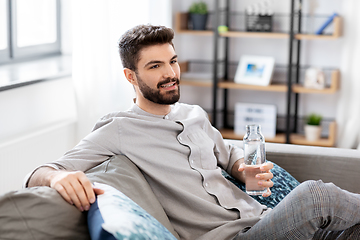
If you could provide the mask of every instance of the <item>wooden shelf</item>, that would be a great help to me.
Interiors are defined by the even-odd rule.
[[[329,126],[329,136],[326,138],[322,138],[317,141],[307,141],[304,135],[296,134],[291,134],[290,137],[290,143],[292,144],[305,145],[318,146],[329,147],[333,147],[335,144],[336,127],[336,123],[335,122],[331,122]],[[244,136],[235,134],[233,130],[231,129],[221,129],[220,131],[223,137],[223,138],[230,139],[242,140]],[[281,143],[285,143],[286,139],[285,134],[276,134],[275,138],[266,138],[265,140],[266,142]]]
[[[219,33],[220,36],[225,37],[244,38],[274,38],[281,39],[281,38],[285,39],[289,38],[289,34],[285,33],[267,32],[249,32],[231,31],[227,31],[229,32],[225,32]]]
[[[230,139],[242,140],[244,136],[243,135],[239,135],[235,134],[235,132],[231,129],[221,129],[220,131],[223,137],[223,138]],[[266,138],[266,142],[284,143],[285,143],[285,134],[278,134],[274,137],[276,138]]]
[[[302,145],[317,146],[328,147],[332,147],[334,146],[334,142],[327,138],[322,138],[316,141],[308,141],[306,140],[304,135],[296,134],[292,134],[290,137],[290,142],[293,144]]]
[[[263,86],[242,84],[236,83],[231,80],[221,80],[217,83],[219,88],[228,89],[239,89],[260,91],[281,92],[287,92],[287,84],[271,84],[268,86]],[[331,94],[335,93],[339,89],[340,74],[340,70],[333,70],[331,73],[331,82],[330,87],[323,89],[315,89],[307,88],[299,84],[294,84],[292,87],[292,91],[295,93]],[[181,84],[185,85],[207,87],[212,87],[212,79],[182,78],[181,80]],[[182,73],[188,72],[189,68],[189,62],[188,61],[184,62],[179,62],[180,68]]]
[[[229,32],[223,32],[218,34],[223,37],[246,38],[275,38],[279,39],[284,38],[286,39],[290,37],[290,34],[286,33],[268,32],[249,32],[231,31],[227,31]],[[338,38],[341,37],[342,27],[342,19],[340,16],[336,16],[333,21],[334,29],[333,33],[331,35],[327,35],[305,34],[296,34],[294,35],[295,39],[302,40],[308,39],[311,40],[333,40]]]
[[[332,24],[334,25],[333,32],[331,35],[325,35],[307,34],[295,34],[295,39],[302,40],[333,40],[338,38],[341,37],[342,31],[342,19],[340,16],[336,16],[334,19]]]
[[[180,84],[183,85],[193,86],[204,87],[210,87],[213,85],[211,79],[206,79],[188,78],[184,78],[182,77],[180,81]],[[179,65],[182,73],[188,72],[189,68],[189,62],[187,61],[185,62],[180,62]]]
[[[187,78],[183,79],[183,77],[180,82],[181,85],[193,86],[202,87],[212,87],[212,80],[210,79],[201,79],[191,78]]]
[[[209,30],[199,31],[201,30],[189,30],[188,27],[188,13],[177,13],[176,16],[175,27],[175,31],[178,33],[183,34],[187,34],[209,36],[213,35],[213,31]]]
[[[181,31],[177,31],[177,33],[184,34],[198,35],[201,36],[209,36],[213,35],[213,31],[207,30],[179,30]]]
[[[282,92],[286,92],[288,87],[284,84],[275,84],[267,86],[248,85],[244,84],[240,84],[232,82],[219,82],[218,85],[219,88],[228,89],[239,89],[250,90],[261,91]],[[205,87],[211,87],[213,86],[212,81],[211,79],[206,79],[186,78],[181,78],[181,81],[180,81],[182,85],[198,86]]]
[[[325,94],[331,94],[335,93],[338,89],[339,87],[340,71],[338,70],[334,70],[331,74],[331,86],[323,89],[315,89],[307,88],[303,86],[298,84],[294,84],[292,88],[292,91],[296,93],[306,93]]]
[[[272,84],[268,86],[261,86],[253,85],[239,84],[232,81],[222,81],[218,82],[218,88],[231,89],[241,89],[250,90],[265,91],[282,92],[286,92],[288,87],[284,84]],[[206,79],[186,78],[181,78],[181,81],[180,81],[182,85],[198,86],[205,87],[210,87],[213,85],[211,79]],[[189,63],[190,62],[186,61],[184,62],[180,62],[179,65],[182,73],[187,72],[188,72],[189,68]]]
[[[333,147],[335,144],[336,128],[336,124],[335,122],[331,122],[329,126],[329,131],[328,138],[322,138],[317,141],[308,141],[306,140],[304,135],[294,134],[293,133],[290,137],[290,142],[294,144],[305,145],[321,146],[328,147]]]
[[[179,66],[181,71],[181,73],[188,72],[189,68],[189,62],[187,61],[183,62],[179,62]]]
[[[289,33],[266,32],[254,32],[232,31],[222,32],[218,34],[223,37],[240,38],[267,38],[286,39],[290,37]],[[330,35],[303,34],[294,34],[295,39],[302,40],[317,40],[315,39],[322,40],[333,40],[341,37],[342,27],[342,19],[339,15],[333,19],[334,30],[332,34]],[[214,35],[212,30],[197,31],[188,29],[188,13],[177,13],[176,15],[175,28],[176,32],[182,34],[187,34],[208,36]]]
[[[218,83],[218,87],[220,88],[229,89],[242,89],[251,90],[264,91],[283,92],[287,92],[287,86],[284,84],[271,84],[268,86],[261,86],[255,85],[241,84],[230,81],[221,81]]]

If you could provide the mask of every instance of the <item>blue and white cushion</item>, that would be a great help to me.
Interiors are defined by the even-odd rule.
[[[88,213],[88,224],[90,233],[92,240],[96,239],[101,240],[116,239],[120,240],[125,239],[136,239],[173,240],[177,240],[164,226],[148,213],[124,194],[112,187],[105,184],[95,183],[95,186],[104,190],[103,194],[97,196],[97,201],[91,207]]]

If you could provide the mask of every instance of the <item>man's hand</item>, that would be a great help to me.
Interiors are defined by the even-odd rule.
[[[269,171],[273,168],[273,164],[270,162],[266,162],[260,166],[260,170],[266,173],[260,173],[256,175],[256,179],[258,179],[259,180],[258,185],[263,186],[267,188],[267,192],[262,194],[263,197],[267,197],[271,195],[271,193],[270,186],[271,188],[273,186],[273,182],[270,180],[273,178],[273,174]],[[241,164],[240,165],[238,171],[241,172],[243,172],[245,167],[245,164],[243,163]]]
[[[47,186],[53,188],[58,191],[61,196],[69,203],[76,206],[80,211],[89,210],[91,204],[95,202],[95,194],[101,194],[105,191],[94,187],[93,186],[90,181],[83,172],[79,171],[74,171],[72,172],[60,170],[56,170],[52,168],[48,167],[41,167],[35,171],[29,180],[28,187],[39,186]]]
[[[267,162],[263,164],[262,164],[260,168],[260,170],[265,173],[260,173],[255,176],[259,180],[258,184],[267,188],[267,192],[262,194],[263,197],[267,197],[271,195],[271,190],[269,189],[273,186],[273,182],[270,180],[274,177],[270,170],[273,168],[273,164],[271,162]],[[239,159],[234,165],[232,169],[232,175],[239,180],[245,183],[244,169],[245,165],[243,162],[243,159]]]
[[[101,194],[105,191],[97,188],[94,188],[89,180],[83,172],[79,171],[73,172],[61,171],[57,171],[52,173],[49,179],[50,181],[50,187],[58,191],[63,198],[69,203],[76,206],[80,211],[85,211],[89,210],[91,204],[95,202],[95,194]]]

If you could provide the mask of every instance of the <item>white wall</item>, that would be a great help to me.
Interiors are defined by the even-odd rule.
[[[1,92],[0,93],[0,112],[2,117],[0,119],[0,194],[12,190],[20,189],[24,177],[29,172],[39,165],[57,159],[76,144],[75,139],[75,130],[77,118],[75,104],[75,98],[71,78],[61,78]]]
[[[35,84],[0,92],[0,110],[2,117],[0,119],[0,142],[5,142],[10,139],[15,138],[29,132],[40,129],[46,126],[76,118],[76,114],[75,101],[71,78],[69,77]]]

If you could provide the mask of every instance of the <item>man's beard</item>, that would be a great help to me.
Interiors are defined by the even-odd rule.
[[[159,104],[168,105],[173,104],[179,101],[180,96],[179,79],[177,78],[168,78],[162,81],[157,84],[157,89],[153,89],[146,84],[138,75],[136,75],[138,82],[139,89],[145,98],[150,101]],[[178,85],[177,89],[172,90],[170,91],[166,91],[166,92],[162,94],[160,90],[161,86],[165,84],[173,82]]]

